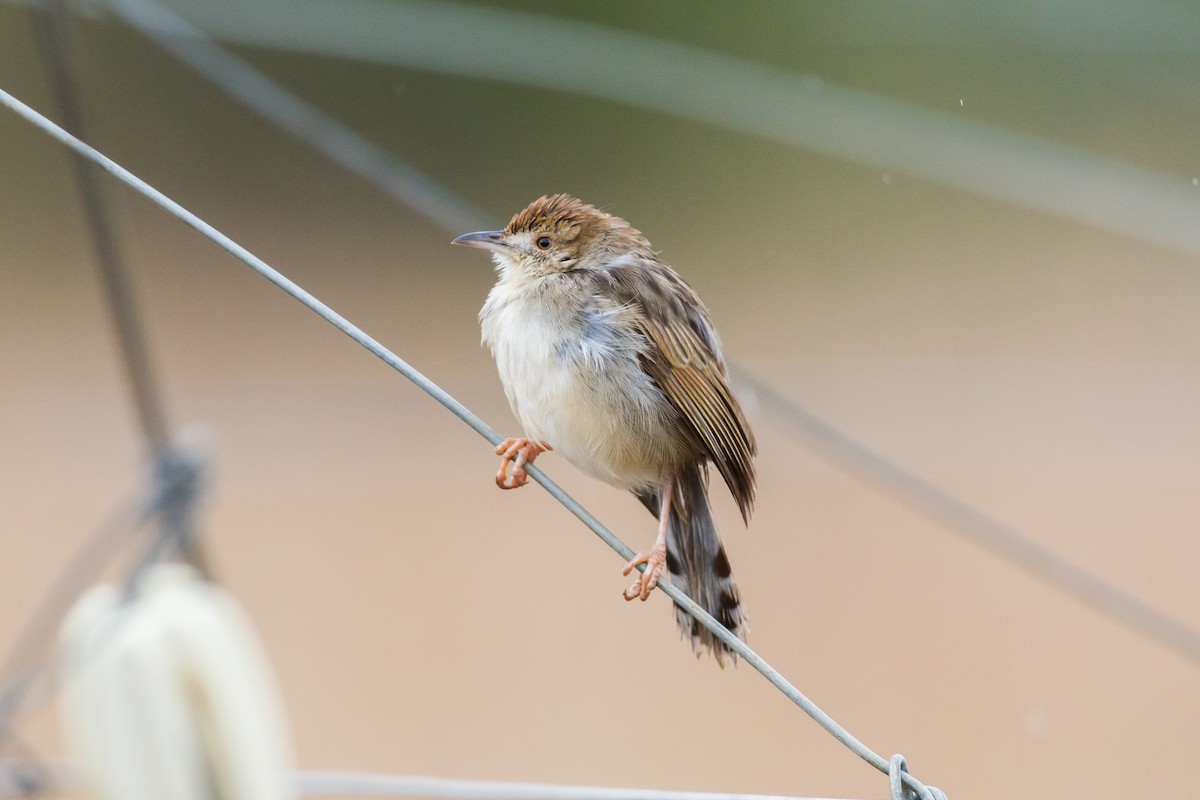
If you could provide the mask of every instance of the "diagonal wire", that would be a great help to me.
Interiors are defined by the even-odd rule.
[[[1164,646],[1194,663],[1200,663],[1200,630],[1168,614],[999,521],[878,454],[740,367],[732,368],[737,381],[752,391],[771,413],[827,459],[918,512],[1133,631]]]
[[[221,232],[104,155],[75,137],[7,92],[0,89],[0,103],[66,146],[89,159],[144,196],[212,241],[307,307],[414,383],[491,443],[498,444],[501,440],[499,434],[458,401],[377,341],[298,285]],[[676,587],[668,582],[660,585],[664,592],[761,674],[810,717],[867,763],[884,773],[888,773],[896,759],[886,760],[859,741],[808,698],[756,653]],[[625,560],[633,558],[634,552],[535,465],[527,465],[527,473]],[[905,770],[897,778],[924,800],[938,800],[945,797],[938,789],[926,786]]]
[[[736,365],[730,364],[736,380],[758,393],[775,413],[829,459],[1017,567],[1072,596],[1115,621],[1193,661],[1200,662],[1200,632],[1056,554],[1020,532],[997,521],[887,460]],[[451,234],[488,226],[484,216],[469,203],[277,83],[215,41],[202,30],[153,0],[107,0],[108,6],[128,24],[262,116],[418,212]]]

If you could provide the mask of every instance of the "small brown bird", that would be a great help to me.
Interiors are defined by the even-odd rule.
[[[632,493],[659,519],[656,543],[625,565],[624,575],[645,564],[623,597],[646,600],[666,568],[671,580],[734,633],[744,635],[745,613],[707,501],[708,463],[716,465],[748,523],[755,492],[755,440],[729,385],[718,338],[701,298],[655,253],[645,237],[624,220],[564,194],[542,197],[514,216],[505,229],[464,234],[452,243],[491,250],[499,277],[480,313],[483,340],[492,351],[510,405],[526,436],[507,440],[496,450],[503,458],[495,481],[503,489],[518,488],[529,480],[523,467],[545,450],[555,450],[583,472]],[[676,620],[698,654],[708,649],[722,665],[730,650],[678,607]]]

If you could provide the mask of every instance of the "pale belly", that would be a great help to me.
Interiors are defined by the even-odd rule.
[[[562,319],[546,325],[523,314],[518,325],[502,319],[485,328],[510,405],[529,438],[551,445],[558,454],[584,472],[609,484],[634,491],[659,488],[674,465],[680,462],[687,450],[687,443],[680,438],[678,413],[637,362],[638,338],[618,335],[603,340],[604,347],[590,347],[588,338],[563,329]]]

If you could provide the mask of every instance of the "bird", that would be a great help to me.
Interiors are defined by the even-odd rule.
[[[525,435],[506,439],[495,449],[501,460],[495,483],[503,489],[518,488],[529,481],[525,467],[546,451],[555,451],[583,473],[631,493],[659,520],[655,542],[624,565],[623,573],[635,575],[623,598],[647,600],[666,570],[668,578],[739,638],[745,638],[746,614],[708,501],[709,464],[723,477],[747,526],[755,497],[755,438],[731,389],[717,331],[701,298],[653,249],[645,236],[623,219],[567,194],[543,195],[512,217],[505,229],[463,234],[451,243],[490,251],[498,276],[479,314],[483,343],[491,350],[509,404]],[[697,654],[711,653],[722,667],[737,654],[677,604],[676,621]]]

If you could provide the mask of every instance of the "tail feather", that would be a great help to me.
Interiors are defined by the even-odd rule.
[[[667,540],[667,569],[671,581],[738,637],[745,639],[747,618],[726,552],[720,541],[707,496],[707,469],[697,466],[676,476]],[[697,656],[709,651],[723,667],[727,659],[736,662],[736,654],[681,607],[676,604],[675,611],[677,623],[683,635],[689,638]],[[642,496],[642,502],[657,515],[659,505],[657,496]]]

